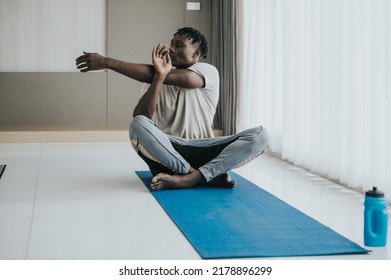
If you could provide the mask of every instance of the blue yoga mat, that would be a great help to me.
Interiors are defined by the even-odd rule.
[[[347,254],[362,254],[368,251],[293,207],[232,171],[231,178],[236,181],[236,187],[232,189],[205,187],[198,187],[189,189],[150,191],[200,255],[204,259],[226,258],[304,256]],[[135,171],[149,190],[152,176],[149,171]]]

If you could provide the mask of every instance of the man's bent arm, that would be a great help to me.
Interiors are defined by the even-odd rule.
[[[151,84],[155,73],[154,65],[140,64],[126,62],[109,58],[108,57],[107,68],[109,69],[141,82],[147,83]],[[172,69],[164,79],[163,83],[169,85],[173,85],[186,88],[197,88],[204,87],[205,82],[203,78],[198,74],[193,71],[186,69]]]
[[[167,52],[164,52],[164,48],[160,43],[152,50],[152,60],[154,69],[154,73],[152,81],[150,86],[148,89],[140,99],[133,112],[133,117],[139,115],[143,115],[151,119],[155,113],[159,98],[161,89],[164,81],[168,73],[171,71],[172,65],[170,57]]]
[[[144,94],[140,99],[133,112],[133,117],[137,116],[138,115],[143,115],[150,119],[152,119],[157,107],[158,101],[160,95],[160,91],[165,77],[164,76],[157,73],[158,74],[155,74],[151,84],[147,91]]]

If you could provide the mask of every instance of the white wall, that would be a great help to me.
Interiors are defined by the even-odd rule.
[[[76,72],[75,59],[83,50],[93,50],[102,54],[106,54],[106,0],[0,0],[0,72]]]

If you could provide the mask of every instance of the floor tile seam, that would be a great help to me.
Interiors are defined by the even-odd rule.
[[[15,159],[23,160],[30,159],[37,159],[41,158],[41,155],[15,155],[17,154],[11,155],[1,155],[0,153],[0,160]]]
[[[99,191],[105,191],[107,190],[109,186],[107,185],[94,185],[93,187],[89,186],[47,186],[40,186],[38,183],[37,190],[67,190],[71,191],[75,190],[86,191],[84,190]]]
[[[7,190],[10,191],[8,190],[18,191],[31,190],[36,188],[36,186],[19,186],[15,187],[14,185],[14,187],[8,186],[0,186],[0,191],[5,190],[3,191]]]
[[[41,171],[41,165],[43,152],[43,148],[44,144],[42,142],[41,144],[41,154],[39,158],[38,170],[37,175],[35,187],[35,191],[33,203],[32,208],[32,213],[31,217],[29,230],[28,239],[26,247],[25,257],[26,261],[28,258],[30,247],[32,232],[34,220],[34,216],[36,201],[38,189],[39,180]]]
[[[43,151],[41,157],[45,159],[48,158],[97,158],[95,157],[104,158],[123,158],[123,155],[121,151],[118,151],[118,146],[120,143],[113,142],[101,143],[97,143],[93,142],[89,143],[85,142],[77,142],[73,143],[42,143],[43,147]],[[87,151],[86,154],[80,155],[77,152],[73,151],[68,154],[60,153],[53,152],[52,154],[46,154],[51,151],[46,151],[45,148],[52,147],[68,146],[72,147],[79,146],[82,145],[86,147],[93,145],[96,147],[102,146],[107,147],[111,146],[115,152],[115,153],[106,150],[97,152],[93,151]]]
[[[32,215],[0,215],[0,219],[3,218],[31,218],[34,216]]]
[[[58,215],[60,214],[52,215],[42,215],[40,214],[31,216],[31,218],[39,218],[37,219],[44,218],[48,218],[52,219],[57,218],[90,218],[107,217],[111,217],[115,218],[116,217],[124,217],[135,216],[139,217],[142,212],[140,211],[135,210],[135,211],[118,214],[107,214],[103,213],[89,214],[68,214]],[[30,218],[27,215],[26,218]],[[2,218],[1,215],[0,218]],[[17,216],[15,217],[20,217],[18,216]]]
[[[122,155],[110,155],[98,154],[100,155],[93,153],[95,154],[85,155],[62,155],[64,154],[53,155],[47,156],[49,155],[44,155],[43,154],[42,159],[121,159],[125,157],[121,154]]]
[[[80,195],[84,195],[80,198],[86,197],[86,202],[88,199],[88,197],[94,196],[94,197],[103,195],[102,200],[103,198],[105,202],[109,202],[114,199],[121,199],[123,195],[128,195],[133,196],[138,195],[140,196],[144,194],[144,190],[140,188],[136,191],[130,190],[130,191],[122,189],[113,189],[108,186],[103,187],[99,187],[99,189],[79,188],[65,188],[55,187],[51,188],[47,187],[38,187],[39,195],[50,195],[57,192],[61,192],[61,195],[75,195],[79,196]],[[105,196],[109,193],[110,197]],[[117,194],[113,193],[116,190]],[[40,202],[39,200],[35,202]],[[77,199],[78,197],[74,197]]]

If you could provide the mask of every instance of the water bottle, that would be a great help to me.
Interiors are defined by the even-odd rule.
[[[364,206],[365,204],[364,217],[364,245],[369,246],[378,247],[386,245],[387,235],[388,218],[387,209],[387,202],[384,197],[384,193],[378,190],[374,186],[372,190],[368,190],[365,194],[365,199]]]

